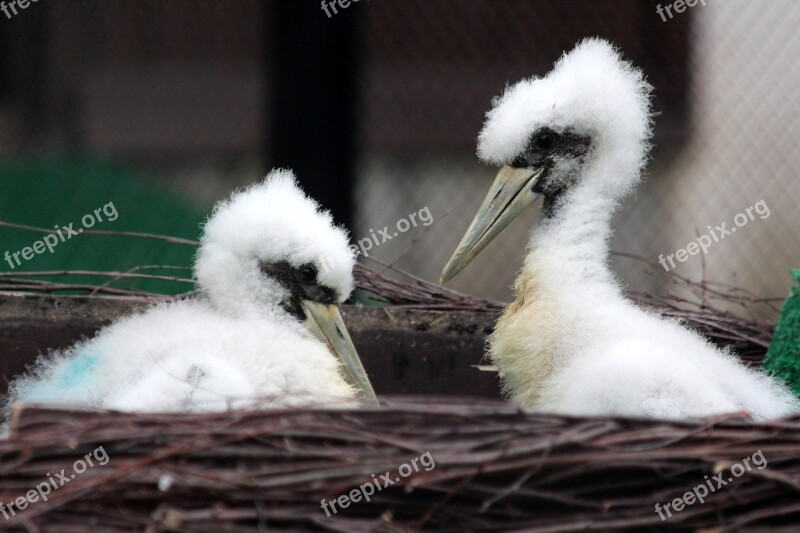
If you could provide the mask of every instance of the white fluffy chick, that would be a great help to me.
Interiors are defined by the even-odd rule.
[[[639,180],[648,154],[651,130],[650,87],[641,72],[625,62],[610,44],[600,39],[587,39],[561,58],[547,77],[522,80],[495,100],[479,137],[478,156],[485,162],[502,167],[480,209],[442,275],[446,281],[463,269],[508,223],[539,196],[544,198],[541,220],[531,234],[524,265],[515,283],[516,299],[500,319],[490,341],[490,356],[499,370],[506,394],[523,407],[572,415],[626,415],[676,419],[746,411],[759,420],[778,417],[800,410],[799,402],[783,384],[742,364],[733,353],[717,348],[696,332],[641,308],[627,299],[608,267],[611,214]]]
[[[245,406],[275,407],[307,404],[352,405],[360,397],[374,403],[374,394],[335,305],[347,299],[353,287],[354,257],[345,231],[333,225],[331,216],[300,190],[291,171],[278,169],[261,182],[218,204],[205,227],[194,270],[203,297],[155,306],[145,312],[119,320],[89,340],[41,358],[30,373],[13,381],[10,388],[9,401],[85,408],[133,411],[184,412],[218,410]]]

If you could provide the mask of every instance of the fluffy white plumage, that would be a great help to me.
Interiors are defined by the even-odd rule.
[[[323,210],[300,190],[291,171],[272,171],[266,181],[232,196],[229,200],[218,204],[206,225],[195,267],[198,283],[208,294],[214,305],[231,313],[238,314],[262,310],[265,303],[275,305],[287,297],[286,289],[274,280],[264,277],[257,268],[257,262],[287,259],[295,266],[310,262],[317,265],[319,282],[336,290],[338,303],[345,301],[353,289],[352,271],[355,261],[346,232],[335,226],[329,213]]]
[[[133,411],[204,411],[258,405],[262,407],[294,405],[312,402],[354,404],[354,389],[342,379],[338,360],[284,305],[291,295],[285,286],[262,272],[262,262],[287,261],[294,266],[310,263],[316,266],[320,283],[334,291],[337,304],[345,300],[353,288],[352,270],[355,261],[345,231],[334,226],[331,217],[299,189],[291,170],[273,171],[263,182],[232,195],[230,199],[217,205],[205,228],[195,267],[198,283],[205,297],[156,306],[146,311],[120,320],[99,332],[95,338],[41,358],[31,373],[12,382],[9,400]]]
[[[507,394],[523,406],[548,411],[580,415],[637,415],[668,418],[695,417],[746,410],[759,419],[778,417],[800,410],[797,398],[775,380],[742,364],[734,355],[713,346],[699,334],[638,307],[625,298],[607,263],[611,216],[621,198],[637,183],[649,151],[650,121],[650,89],[641,72],[622,60],[610,43],[589,38],[561,58],[547,76],[520,81],[495,100],[479,138],[478,155],[486,162],[505,166],[529,149],[532,135],[543,128],[590,137],[592,146],[583,158],[554,158],[548,181],[554,189],[565,183],[530,236],[529,251],[516,283],[516,300],[503,314],[491,339],[490,355],[500,371]]]

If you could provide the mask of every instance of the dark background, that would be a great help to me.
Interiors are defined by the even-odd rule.
[[[70,222],[112,200],[121,217],[102,229],[145,231],[195,238],[209,207],[235,187],[256,181],[276,165],[294,168],[304,187],[350,229],[354,240],[427,206],[436,222],[409,252],[404,252],[421,227],[373,251],[379,257],[425,277],[435,279],[481,199],[495,170],[482,166],[474,156],[476,138],[491,101],[510,81],[546,73],[559,55],[587,35],[611,39],[655,86],[656,136],[649,181],[621,215],[615,247],[654,259],[695,239],[695,230],[728,219],[762,198],[756,183],[766,175],[731,177],[747,164],[713,165],[732,156],[770,163],[764,174],[780,174],[771,198],[780,216],[706,258],[714,275],[760,290],[784,291],[790,281],[779,274],[800,263],[796,235],[785,226],[797,221],[795,203],[780,207],[787,190],[795,190],[796,151],[768,154],[770,147],[722,154],[714,144],[715,116],[737,107],[740,122],[722,125],[732,135],[797,139],[792,115],[779,112],[777,125],[761,103],[795,98],[793,89],[780,82],[796,61],[778,35],[794,35],[782,26],[798,21],[794,2],[758,2],[694,7],[663,21],[651,0],[574,0],[559,2],[531,0],[362,0],[328,17],[317,0],[259,2],[252,0],[39,0],[10,19],[0,13],[0,220],[49,227]],[[99,238],[77,240],[25,264],[24,270],[39,271],[66,268],[123,270],[149,264],[190,265],[191,249]],[[484,296],[509,299],[509,287],[523,251],[525,231],[536,216],[532,212],[495,243],[453,286]],[[663,281],[642,274],[641,264],[617,264],[624,278],[639,288],[657,290]],[[755,80],[742,66],[773,65],[772,82],[739,94],[725,76],[746,87]],[[0,227],[0,253],[29,245],[36,236]],[[754,254],[775,254],[774,266],[766,272],[749,258]],[[699,262],[681,267],[686,274],[701,274]],[[170,286],[146,282],[149,289],[169,292]],[[727,100],[720,112],[707,103]],[[766,245],[764,235],[783,235]]]

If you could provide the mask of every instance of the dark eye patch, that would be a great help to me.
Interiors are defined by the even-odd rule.
[[[539,168],[548,163],[551,159],[559,157],[575,157],[580,158],[584,157],[591,147],[591,137],[574,133],[570,130],[566,130],[560,133],[546,127],[538,130],[532,135],[528,143],[528,148],[509,164],[516,168],[535,167]]]
[[[325,304],[331,304],[336,303],[337,297],[336,291],[328,287],[319,284],[317,279],[318,273],[316,266],[310,263],[295,267],[287,261],[268,262],[261,261],[258,266],[263,273],[283,285],[290,293],[289,299],[283,305],[287,312],[301,320],[305,317],[301,307],[301,301],[305,299]]]
[[[511,162],[511,166],[518,168],[523,168],[531,166],[541,166],[545,161],[550,152],[556,147],[560,139],[560,135],[549,128],[542,128],[534,133],[531,137],[528,143],[528,148]]]
[[[524,168],[530,165],[527,158],[525,155],[520,155],[513,160],[510,165],[515,168]]]

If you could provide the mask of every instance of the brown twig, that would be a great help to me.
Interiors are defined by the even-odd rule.
[[[148,233],[100,230],[88,230],[84,229],[80,235],[94,235],[117,236],[139,238],[158,240],[173,244],[178,244],[194,246],[199,246],[200,242],[192,240],[174,237]],[[34,226],[12,223],[4,221],[0,221],[0,227],[5,227],[40,233],[55,234],[56,232],[51,229]]]
[[[35,277],[82,276],[112,277],[115,279],[127,278],[146,279],[151,279],[184,283],[194,284],[195,280],[173,276],[164,276],[132,273],[131,271],[125,272],[82,270],[57,270],[55,271],[39,271],[17,272],[0,272],[0,279],[9,278]],[[178,267],[163,267],[166,268],[180,268]]]
[[[696,530],[724,525],[726,529],[788,527],[800,524],[800,454],[800,417],[758,424],[732,416],[676,423],[656,420],[572,417],[527,413],[501,401],[457,398],[384,397],[381,409],[337,411],[314,409],[227,412],[215,414],[139,414],[76,412],[29,408],[17,409],[9,440],[0,440],[0,502],[12,502],[63,468],[68,478],[76,461],[90,455],[95,465],[6,522],[11,528],[22,524],[48,531],[77,531],[88,526],[105,531],[147,530],[256,531],[260,528],[410,531],[421,527],[434,531],[548,531],[648,529],[670,526]],[[729,477],[733,465],[749,459],[750,471],[707,496],[663,521],[655,509],[705,483],[717,469]],[[381,486],[369,497],[327,516],[320,501],[332,502],[365,484],[377,482]],[[425,455],[431,458],[405,478],[400,468]],[[103,466],[93,454],[101,445],[108,462]],[[388,472],[389,486],[380,480]],[[758,452],[767,464],[755,460]]]
[[[768,298],[757,296],[739,287],[706,280],[696,281],[669,271],[668,276],[672,284],[696,296],[698,300],[692,300],[669,291],[664,296],[636,293],[629,295],[641,304],[651,307],[663,315],[677,319],[724,347],[729,347],[748,362],[760,362],[771,339],[774,326],[772,322],[756,319],[755,305],[774,315],[781,297]],[[503,302],[469,296],[420,278],[398,268],[395,263],[407,253],[405,249],[395,261],[387,263],[371,257],[365,259],[378,266],[377,270],[362,264],[357,265],[355,272],[356,287],[375,294],[383,301],[394,306],[414,309],[482,311],[496,312],[506,306]],[[112,283],[124,278],[154,279],[184,284],[195,282],[189,278],[143,274],[138,271],[148,268],[189,268],[150,265],[134,267],[127,272],[101,272],[82,270],[29,273],[2,273],[0,278],[7,285],[0,285],[0,290],[54,293],[82,294],[92,296],[135,298],[162,300],[171,298],[149,292],[109,287]],[[98,285],[61,283],[57,284],[27,278],[45,275],[93,275],[111,277],[108,281]],[[196,246],[198,242],[161,235],[123,232],[93,232],[86,233],[158,239],[165,242]],[[626,252],[611,252],[617,256],[633,259],[656,271],[661,267],[656,261]],[[0,226],[50,233],[47,229],[8,223],[0,221]],[[736,305],[746,316],[736,315],[716,305]],[[196,295],[198,291],[190,291],[176,296],[182,299]],[[416,236],[412,244],[421,238],[423,234]]]

